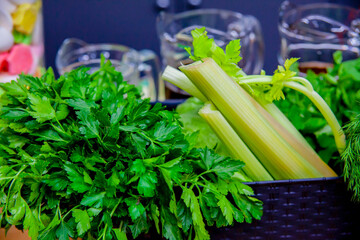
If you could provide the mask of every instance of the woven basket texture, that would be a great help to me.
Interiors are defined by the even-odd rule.
[[[340,239],[353,240],[360,239],[360,204],[356,203],[351,200],[351,193],[347,190],[346,186],[341,178],[330,178],[326,179],[318,179],[264,182],[252,183],[248,184],[253,188],[256,197],[263,201],[264,205],[264,213],[262,219],[249,224],[237,224],[231,228],[211,229],[211,233],[212,239],[221,240],[239,239],[250,240],[277,240],[286,239],[297,240],[301,239],[312,240],[321,240]]]

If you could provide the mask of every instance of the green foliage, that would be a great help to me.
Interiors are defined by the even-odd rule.
[[[91,227],[90,220],[90,218],[87,212],[83,210],[78,209],[74,209],[72,212],[73,217],[75,218],[75,222],[77,223],[77,228],[76,226],[77,231],[80,236],[87,232]]]
[[[260,76],[256,77],[254,79],[254,84],[250,85],[245,85],[253,95],[265,102],[271,103],[276,100],[285,100],[284,89],[284,83],[294,81],[291,78],[297,75],[297,72],[292,70],[293,66],[297,63],[298,58],[291,58],[285,60],[284,66],[279,65],[277,69],[274,72],[273,76],[271,76],[271,81],[262,81]],[[241,79],[237,79],[238,82],[241,83]],[[262,77],[266,74],[261,74]],[[260,78],[257,81],[256,78]]]
[[[347,145],[344,151],[341,155],[341,158],[344,162],[344,179],[347,181],[349,189],[351,189],[353,193],[353,197],[356,201],[360,201],[360,166],[359,162],[360,154],[360,115],[357,116],[350,122],[345,126],[345,131],[347,139]]]
[[[62,240],[80,237],[84,239],[120,239],[135,238],[153,228],[166,239],[183,239],[188,238],[209,239],[206,225],[229,226],[235,221],[241,222],[261,216],[262,205],[250,196],[252,192],[234,189],[232,175],[243,167],[243,162],[218,155],[208,148],[194,148],[194,138],[184,135],[177,113],[166,110],[161,104],[150,105],[149,99],[142,99],[137,88],[123,81],[121,73],[115,71],[109,62],[103,62],[99,70],[90,75],[84,67],[68,73],[56,80],[51,68],[40,78],[23,75],[16,81],[0,84],[0,207],[4,208],[0,216],[0,227],[15,225],[21,229],[28,230],[31,239]],[[227,54],[229,61],[235,61],[234,55]],[[247,187],[237,183],[239,189]]]
[[[205,58],[209,57],[213,59],[228,75],[234,77],[238,77],[243,75],[241,68],[237,64],[242,58],[240,55],[240,50],[241,46],[240,43],[240,39],[232,40],[226,46],[225,52],[221,47],[217,46],[213,38],[208,38],[207,33],[204,27],[195,29],[191,32],[193,39],[193,54],[190,47],[186,47],[185,49],[189,54],[191,59],[195,61],[199,61]]]

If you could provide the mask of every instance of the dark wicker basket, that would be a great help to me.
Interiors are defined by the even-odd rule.
[[[245,223],[240,224],[236,224],[232,227],[222,228],[212,228],[208,229],[213,240],[280,240],[284,239],[299,240],[335,240],[339,239],[354,240],[360,239],[360,203],[356,203],[351,200],[351,194],[348,190],[342,178],[338,177],[336,178],[328,178],[274,181],[247,183],[254,189],[255,197],[263,201],[263,205],[264,211],[262,219],[249,224]],[[174,109],[177,105],[183,101],[176,100],[163,103],[169,109]]]
[[[348,192],[342,178],[326,178],[322,179],[290,180],[266,182],[257,182],[248,184],[253,188],[256,197],[263,201],[264,205],[264,213],[261,221],[255,221],[251,224],[237,224],[231,228],[210,229],[212,238],[218,240],[231,240],[235,239],[256,240],[304,239],[313,240],[342,239],[346,239],[353,240],[360,239],[360,205],[351,201],[351,193]]]

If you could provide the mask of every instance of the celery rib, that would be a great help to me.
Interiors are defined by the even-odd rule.
[[[336,118],[334,114],[330,108],[321,96],[315,91],[310,83],[306,79],[299,77],[293,77],[288,79],[288,80],[284,82],[284,86],[300,92],[309,98],[313,104],[317,107],[331,128],[334,136],[336,145],[339,153],[342,153],[346,145],[345,136],[341,127]],[[272,84],[272,76],[250,76],[252,77],[247,76],[242,78],[237,82],[240,84],[250,85],[253,84]]]
[[[262,100],[256,97],[256,101],[259,102],[262,107],[275,119],[289,132],[303,144],[309,146],[307,147],[312,148],[309,144],[304,137],[284,114],[274,103],[269,103]]]
[[[255,108],[259,111],[263,118],[270,123],[285,141],[294,149],[323,176],[328,177],[337,176],[335,172],[330,167],[325,164],[298,131],[276,106],[273,104],[266,104],[260,99],[254,100],[250,95],[250,100]],[[171,67],[167,67],[164,72],[163,79],[170,82],[200,99],[204,102],[208,101],[207,97],[201,92],[197,86],[192,83],[188,77],[180,71]],[[288,80],[291,81],[283,83],[286,87],[301,89],[301,92],[311,98],[311,100],[317,99],[316,95],[309,95],[312,91],[316,93],[313,89],[311,84],[305,79],[298,77],[294,77]],[[241,85],[262,84],[271,84],[272,76],[259,75],[261,76],[247,76],[241,77],[241,80],[237,79],[232,79]],[[345,137],[340,137],[340,140],[337,140],[337,145],[340,150]],[[336,118],[334,119],[325,119],[328,121],[337,123]],[[192,66],[200,64],[202,62],[196,62]],[[332,129],[336,129],[336,124],[332,125]],[[329,112],[325,112],[325,115],[330,116]],[[237,83],[235,87],[240,87]],[[202,90],[206,93],[208,90]],[[326,104],[325,102],[325,107],[329,107]],[[318,108],[319,105],[315,104]]]
[[[199,99],[203,102],[209,101],[208,100],[198,89],[186,76],[185,74],[173,67],[169,66],[167,66],[164,71],[162,75],[162,79],[171,83],[188,93],[193,96]]]
[[[222,114],[217,110],[213,104],[207,103],[199,112],[199,114],[211,127],[217,135],[227,148],[229,152],[234,159],[239,159],[245,163],[243,170],[252,180],[259,181],[269,181],[274,179],[249,149],[246,145],[241,139],[230,125]]]
[[[253,103],[255,108],[259,110],[262,115],[283,138],[306,160],[316,168],[325,177],[334,177],[338,175],[326,164],[325,165],[323,161],[320,157],[296,128],[291,123],[281,111],[272,103],[265,104],[261,104],[257,101],[249,96],[249,98]],[[276,114],[276,118],[272,116]]]

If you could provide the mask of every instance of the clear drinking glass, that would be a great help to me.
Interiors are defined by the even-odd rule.
[[[18,1],[0,0],[0,82],[6,82],[17,79],[18,75],[22,73],[33,75],[40,75],[42,67],[44,67],[44,48],[43,27],[42,0],[26,0]]]
[[[78,67],[83,66],[91,68],[88,72],[92,72],[96,70],[100,67],[101,59],[101,55],[111,61],[116,70],[121,72],[126,81],[137,86],[141,86],[144,98],[149,98],[153,101],[161,100],[158,83],[160,63],[157,56],[153,51],[145,49],[139,51],[123,45],[117,44],[107,44],[103,43],[97,44],[90,44],[75,38],[68,38],[70,39],[65,39],[57,53],[55,62],[57,70],[60,74],[62,74]]]
[[[281,4],[279,15],[279,22],[278,26],[281,39],[281,48],[278,58],[280,65],[288,58],[295,57],[300,58],[299,63],[300,71],[306,72],[308,68],[318,72],[327,70],[326,68],[332,66],[333,57],[333,53],[338,50],[342,51],[344,60],[354,59],[360,57],[360,10],[348,6],[326,3],[318,3],[302,5],[297,5],[286,1]]]
[[[167,65],[178,67],[181,63],[188,63],[189,61],[187,52],[180,46],[191,46],[192,43],[191,30],[205,26],[209,37],[214,38],[217,44],[221,47],[225,47],[229,41],[236,39],[241,39],[241,54],[243,58],[238,65],[248,74],[255,74],[260,73],[264,62],[264,47],[262,34],[260,25],[258,21],[255,17],[232,11],[217,9],[198,9],[175,14],[163,12],[159,14],[157,21],[157,27],[158,35],[160,40],[162,61],[163,67]],[[189,95],[172,84],[165,82],[166,88],[170,90],[170,94],[166,98],[179,98]]]

